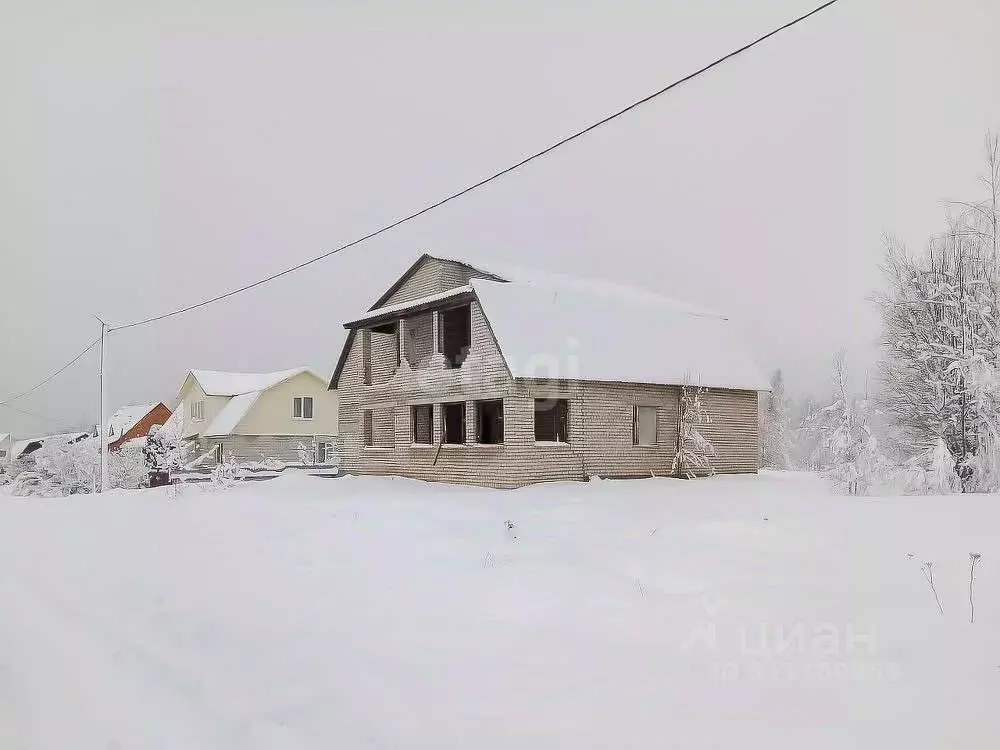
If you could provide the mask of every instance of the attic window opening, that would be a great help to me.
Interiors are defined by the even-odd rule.
[[[204,400],[200,400],[192,403],[190,408],[192,421],[204,421]]]
[[[439,348],[450,368],[460,368],[467,357],[471,346],[471,305],[465,305],[439,311]]]
[[[564,443],[568,442],[568,401],[564,399],[554,399],[540,398],[534,400],[534,429],[536,442],[555,442]]]

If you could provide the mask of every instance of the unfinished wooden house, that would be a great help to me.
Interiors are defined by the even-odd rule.
[[[709,470],[720,473],[756,472],[759,458],[758,392],[768,388],[729,319],[637,288],[535,272],[508,271],[424,254],[363,315],[345,324],[348,335],[329,387],[337,390],[344,469],[350,473],[388,475],[511,488],[542,481],[671,475],[678,446],[682,383],[697,383],[705,388],[701,398],[711,422],[698,428],[714,447]]]

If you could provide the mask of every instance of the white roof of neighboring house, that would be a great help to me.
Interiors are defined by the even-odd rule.
[[[204,432],[205,437],[221,437],[231,434],[252,408],[262,393],[262,391],[252,391],[252,392],[235,396],[228,402]]]
[[[0,442],[3,442],[10,438],[10,435],[5,433],[0,433]]]
[[[154,402],[145,404],[124,407],[116,411],[109,420],[109,429],[113,437],[120,437],[131,429],[154,409],[158,406],[160,402]]]
[[[767,391],[769,383],[747,353],[739,328],[726,318],[646,292],[616,285],[561,277],[555,282],[507,283],[475,279],[471,282],[513,376],[665,384],[693,383],[711,387]]]
[[[91,437],[90,433],[82,432],[74,432],[72,433],[64,433],[37,437],[16,442],[12,448],[12,454],[14,458],[19,457],[27,447],[33,443],[40,442],[44,443],[45,441],[55,439],[78,440],[89,437]]]
[[[236,396],[269,389],[278,384],[305,372],[309,372],[319,377],[306,366],[278,372],[264,373],[244,373],[224,372],[205,370],[191,370],[190,375],[195,378],[207,396]]]

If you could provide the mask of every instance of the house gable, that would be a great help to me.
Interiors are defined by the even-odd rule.
[[[148,411],[140,420],[133,425],[121,436],[109,445],[109,450],[116,450],[129,441],[139,438],[146,437],[154,426],[164,426],[173,413],[166,405],[161,402]]]
[[[424,252],[369,309],[369,312],[378,309],[444,293],[449,290],[468,285],[471,279],[480,278],[495,281],[504,281],[500,277],[480,270],[461,261],[439,258]],[[351,329],[343,346],[329,386],[330,391],[336,389],[356,336],[356,331]]]
[[[305,371],[264,391],[248,395],[247,411],[228,429],[228,434],[252,436],[259,435],[295,435],[310,436],[314,435],[335,436],[339,432],[338,395],[328,390],[326,381],[311,371]],[[313,399],[313,419],[296,418],[293,414],[293,402],[296,397],[309,397]]]
[[[222,396],[207,396],[196,379],[189,372],[179,393],[176,409],[180,414],[183,425],[182,437],[188,438],[196,436],[206,429],[224,408],[230,399]],[[204,402],[204,419],[196,421],[191,418],[191,406],[198,401]]]

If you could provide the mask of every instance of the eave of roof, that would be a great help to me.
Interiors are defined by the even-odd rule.
[[[405,302],[372,310],[364,317],[345,323],[344,328],[353,329],[373,326],[394,321],[430,310],[467,303],[475,297],[471,286],[463,286],[451,289],[444,292]]]

